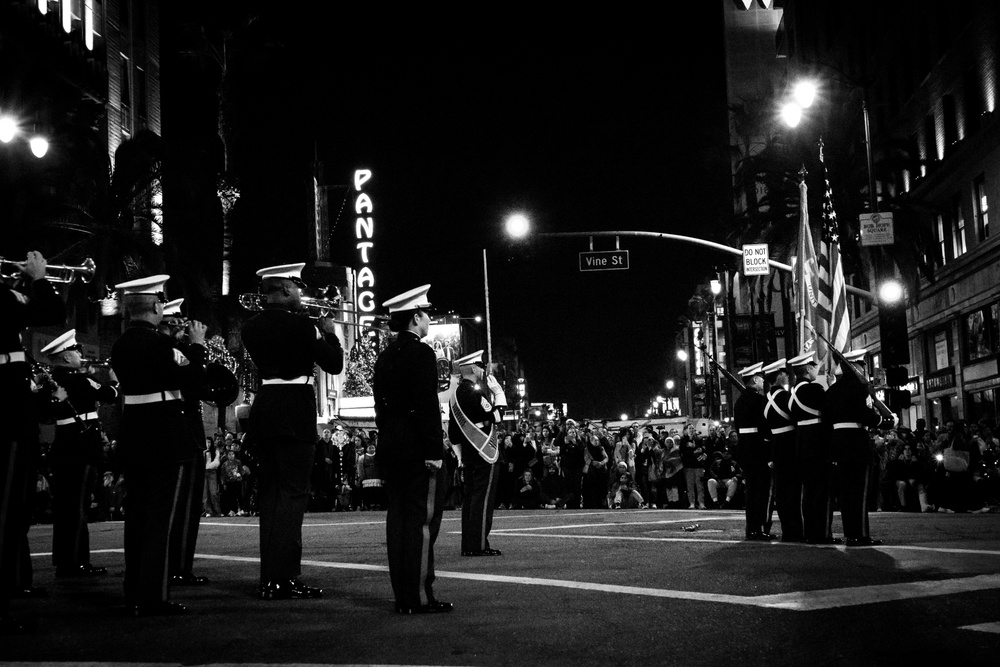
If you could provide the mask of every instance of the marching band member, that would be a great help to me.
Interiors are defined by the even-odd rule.
[[[764,414],[771,435],[773,456],[773,495],[781,524],[781,542],[803,542],[801,510],[801,479],[796,458],[795,424],[788,410],[788,405],[791,395],[788,390],[789,376],[786,366],[786,359],[782,358],[764,367],[764,372],[771,385],[767,393]]]
[[[118,398],[117,381],[106,384],[96,381],[88,371],[72,328],[41,349],[41,353],[47,356],[54,388],[52,410],[57,432],[50,453],[53,497],[53,560],[56,577],[80,577],[106,574],[107,568],[93,566],[90,562],[87,510],[89,506],[88,485],[93,469],[103,461],[103,439],[97,412],[97,402],[113,402]]]
[[[183,394],[197,390],[204,383],[206,350],[204,346],[206,327],[196,321],[188,325],[189,349],[183,354],[170,338],[159,332],[165,302],[164,287],[169,275],[157,275],[118,284],[127,320],[125,331],[113,345],[111,356],[112,367],[119,380],[123,407],[117,438],[127,485],[125,504],[125,595],[131,611],[137,616],[178,614],[186,611],[185,606],[169,601],[169,538],[172,519],[178,511],[180,503],[179,493],[184,468],[201,455],[202,443],[197,441],[184,411]]]
[[[0,388],[5,396],[0,402],[0,518],[0,634],[15,634],[30,629],[25,622],[9,616],[11,594],[15,590],[19,551],[23,544],[26,552],[27,532],[31,521],[29,495],[34,490],[35,480],[33,467],[38,455],[37,416],[34,408],[35,400],[31,386],[29,363],[20,338],[26,327],[62,324],[65,319],[65,306],[49,282],[45,279],[47,262],[39,252],[30,251],[20,269],[30,293],[23,293],[4,283],[0,284]]]
[[[766,400],[762,394],[764,385],[763,362],[758,362],[740,371],[739,375],[744,378],[747,386],[734,405],[734,420],[738,435],[738,462],[744,471],[745,489],[746,539],[754,541],[768,541],[774,539],[765,528],[767,518],[770,487],[770,474],[769,465],[772,459],[768,425],[764,415]]]
[[[411,614],[450,612],[453,606],[434,597],[434,546],[440,527],[447,488],[443,460],[445,449],[438,395],[437,359],[433,349],[420,341],[428,334],[430,321],[427,294],[431,285],[423,285],[384,302],[390,313],[389,329],[400,333],[395,341],[380,353],[375,365],[373,380],[376,420],[379,431],[377,456],[386,481],[387,502],[386,535],[389,569],[397,614]]]
[[[838,364],[837,381],[826,391],[822,416],[824,424],[830,431],[831,448],[837,467],[837,497],[847,546],[864,546],[881,544],[882,541],[870,538],[867,504],[867,492],[874,447],[868,428],[895,427],[897,419],[885,419],[871,407],[867,388],[851,369],[844,367],[848,363],[857,364],[857,368],[864,374],[866,350],[862,349],[844,354],[844,362]]]
[[[313,373],[314,363],[328,373],[339,374],[344,366],[344,354],[333,321],[320,319],[321,330],[309,319],[295,312],[301,308],[302,272],[304,263],[266,267],[257,272],[266,302],[262,311],[246,322],[242,330],[242,342],[262,377],[262,386],[251,407],[247,432],[259,452],[260,539],[261,564],[259,598],[263,600],[321,598],[323,590],[300,583],[303,521],[309,498],[309,487],[316,446],[316,404]]]
[[[828,437],[822,425],[821,414],[825,391],[823,385],[816,381],[818,367],[815,350],[792,358],[789,363],[796,375],[796,382],[790,393],[789,412],[796,425],[795,441],[802,482],[802,514],[804,539],[811,544],[834,544],[840,542],[839,538],[833,538],[831,530],[832,519],[831,482],[832,469]]]
[[[206,470],[206,462],[203,452],[190,461],[185,461],[182,467],[181,478],[180,502],[170,536],[169,571],[171,586],[208,584],[208,577],[193,574],[193,563],[202,510]],[[190,356],[190,344],[187,340],[187,331],[190,321],[182,315],[181,309],[184,299],[180,298],[164,304],[160,330],[174,341],[174,345],[186,356]],[[200,392],[191,390],[182,399],[184,412],[188,419],[195,438],[199,444],[205,441]]]
[[[483,360],[483,349],[456,360],[462,376],[450,401],[449,439],[458,456],[465,495],[462,507],[462,539],[461,552],[463,556],[501,556],[501,550],[490,548],[488,537],[491,529],[496,497],[499,468],[497,464],[499,457],[496,425],[502,418],[501,410],[506,404],[506,398],[500,385],[492,375],[487,376]]]

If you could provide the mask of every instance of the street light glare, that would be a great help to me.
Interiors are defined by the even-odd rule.
[[[809,108],[816,98],[817,89],[815,84],[811,81],[806,80],[798,82],[794,87],[793,92],[793,97],[800,107],[803,109]]]
[[[628,416],[626,413],[622,413],[620,416],[620,420],[622,421],[626,421],[628,420]]]
[[[44,137],[36,136],[30,139],[29,144],[32,154],[37,158],[41,158],[45,156],[49,148],[49,143]]]
[[[688,353],[684,350],[678,350],[676,354],[678,360],[682,361],[683,362],[688,360]]]
[[[666,382],[666,387],[669,391],[673,389],[675,385],[674,380],[671,379]]]
[[[902,299],[903,295],[903,290],[902,286],[898,281],[891,280],[882,284],[879,291],[880,297],[884,303],[895,303]]]
[[[16,123],[13,118],[5,116],[0,118],[0,142],[9,143],[15,136],[17,128]]]
[[[798,103],[792,102],[784,104],[781,110],[781,117],[787,126],[794,128],[801,122],[802,116],[802,108]]]
[[[529,231],[529,221],[527,217],[522,214],[514,214],[507,219],[506,226],[506,231],[511,237],[518,238],[524,237]]]

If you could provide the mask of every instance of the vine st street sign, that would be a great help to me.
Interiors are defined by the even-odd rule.
[[[616,250],[614,251],[601,251],[583,252],[579,253],[580,271],[592,271],[625,270],[629,269],[629,250]]]

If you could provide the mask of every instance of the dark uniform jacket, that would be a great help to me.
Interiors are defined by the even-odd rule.
[[[761,394],[748,387],[747,391],[743,391],[734,406],[734,423],[739,435],[738,443],[737,460],[742,467],[764,464],[772,460],[769,440],[770,434],[767,422],[764,415],[766,400]],[[755,432],[744,432],[748,429],[756,429]]]
[[[455,388],[456,399],[465,416],[485,433],[490,434],[495,426],[495,409],[491,392],[484,387],[476,388],[476,384],[471,379],[463,378]],[[455,419],[450,419],[448,429],[449,438],[452,443],[461,445],[463,461],[466,465],[473,465],[479,462],[486,463],[478,451],[467,439]],[[519,462],[515,462],[515,471],[520,469],[516,466]],[[497,448],[502,445],[498,441]]]
[[[772,386],[768,391],[765,400],[765,417],[771,436],[774,460],[789,462],[795,460],[795,436],[794,423],[789,412],[788,407],[791,396],[789,391],[780,386],[776,387]]]
[[[382,469],[431,460],[442,460],[444,447],[441,414],[438,398],[436,355],[431,347],[421,342],[415,333],[404,330],[379,356],[375,365],[373,381],[376,421],[379,432],[377,455]]]
[[[95,420],[81,421],[77,418],[97,411],[97,402],[110,403],[118,398],[118,390],[112,386],[99,383],[84,372],[60,367],[52,369],[53,380],[67,391],[67,399],[61,402],[53,403],[51,407],[51,417],[56,423],[56,435],[51,454],[53,459],[63,463],[73,463],[95,465],[101,463],[103,456],[103,444],[99,422]],[[59,421],[74,420],[66,424],[59,424]]]
[[[846,463],[865,464],[870,461],[875,448],[866,427],[877,427],[883,422],[880,414],[868,405],[869,394],[866,387],[851,373],[843,373],[838,379],[825,393],[822,415],[823,423],[830,436],[833,460]],[[834,429],[834,424],[853,423],[860,424],[863,428]]]
[[[823,407],[825,388],[819,382],[803,380],[796,384],[790,394],[789,411],[793,420],[796,424],[796,439],[797,455],[802,461],[830,462],[829,445],[820,417]],[[819,420],[812,424],[803,424],[813,420]]]
[[[343,348],[336,335],[321,333],[309,318],[292,312],[278,305],[266,304],[263,310],[245,323],[241,335],[243,344],[257,368],[262,379],[292,379],[304,376],[312,378],[315,364],[328,373],[337,374],[342,371],[344,362]],[[254,438],[288,438],[313,444],[316,440],[316,416],[315,393],[312,385],[304,383],[300,385],[263,385],[257,395],[251,409],[248,432]]]
[[[207,351],[202,345],[191,345],[186,355],[175,349],[173,340],[148,322],[137,320],[129,323],[125,331],[112,347],[111,364],[118,379],[120,395],[127,396],[154,394],[171,391],[196,392],[205,382],[204,364]],[[118,437],[120,453],[124,461],[157,463],[176,463],[193,460],[202,455],[203,447],[191,427],[191,420],[185,415],[183,401],[171,400],[137,405],[127,404],[123,405]]]

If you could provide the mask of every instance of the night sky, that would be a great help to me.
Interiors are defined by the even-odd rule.
[[[376,288],[379,302],[421,283],[432,283],[430,297],[435,306],[469,316],[484,313],[482,250],[488,250],[493,338],[514,337],[524,367],[531,401],[568,402],[570,416],[614,418],[650,401],[673,371],[673,335],[694,286],[725,258],[690,245],[622,237],[621,248],[630,250],[630,271],[580,273],[577,254],[588,249],[586,239],[548,239],[516,244],[503,237],[502,222],[510,212],[524,212],[541,231],[648,230],[720,239],[731,212],[721,6],[719,2],[697,2],[655,13],[619,15],[574,13],[543,17],[508,4],[477,7],[484,15],[433,15],[428,9],[358,14],[340,7],[296,16],[262,13],[254,26],[295,70],[261,81],[257,103],[274,118],[273,134],[299,132],[316,140],[312,148],[326,165],[328,180],[342,172],[345,186],[356,166],[373,169],[370,191],[374,202]],[[349,204],[333,232],[333,261],[357,266],[353,235],[354,216]],[[613,249],[613,239],[595,239],[595,250]]]

